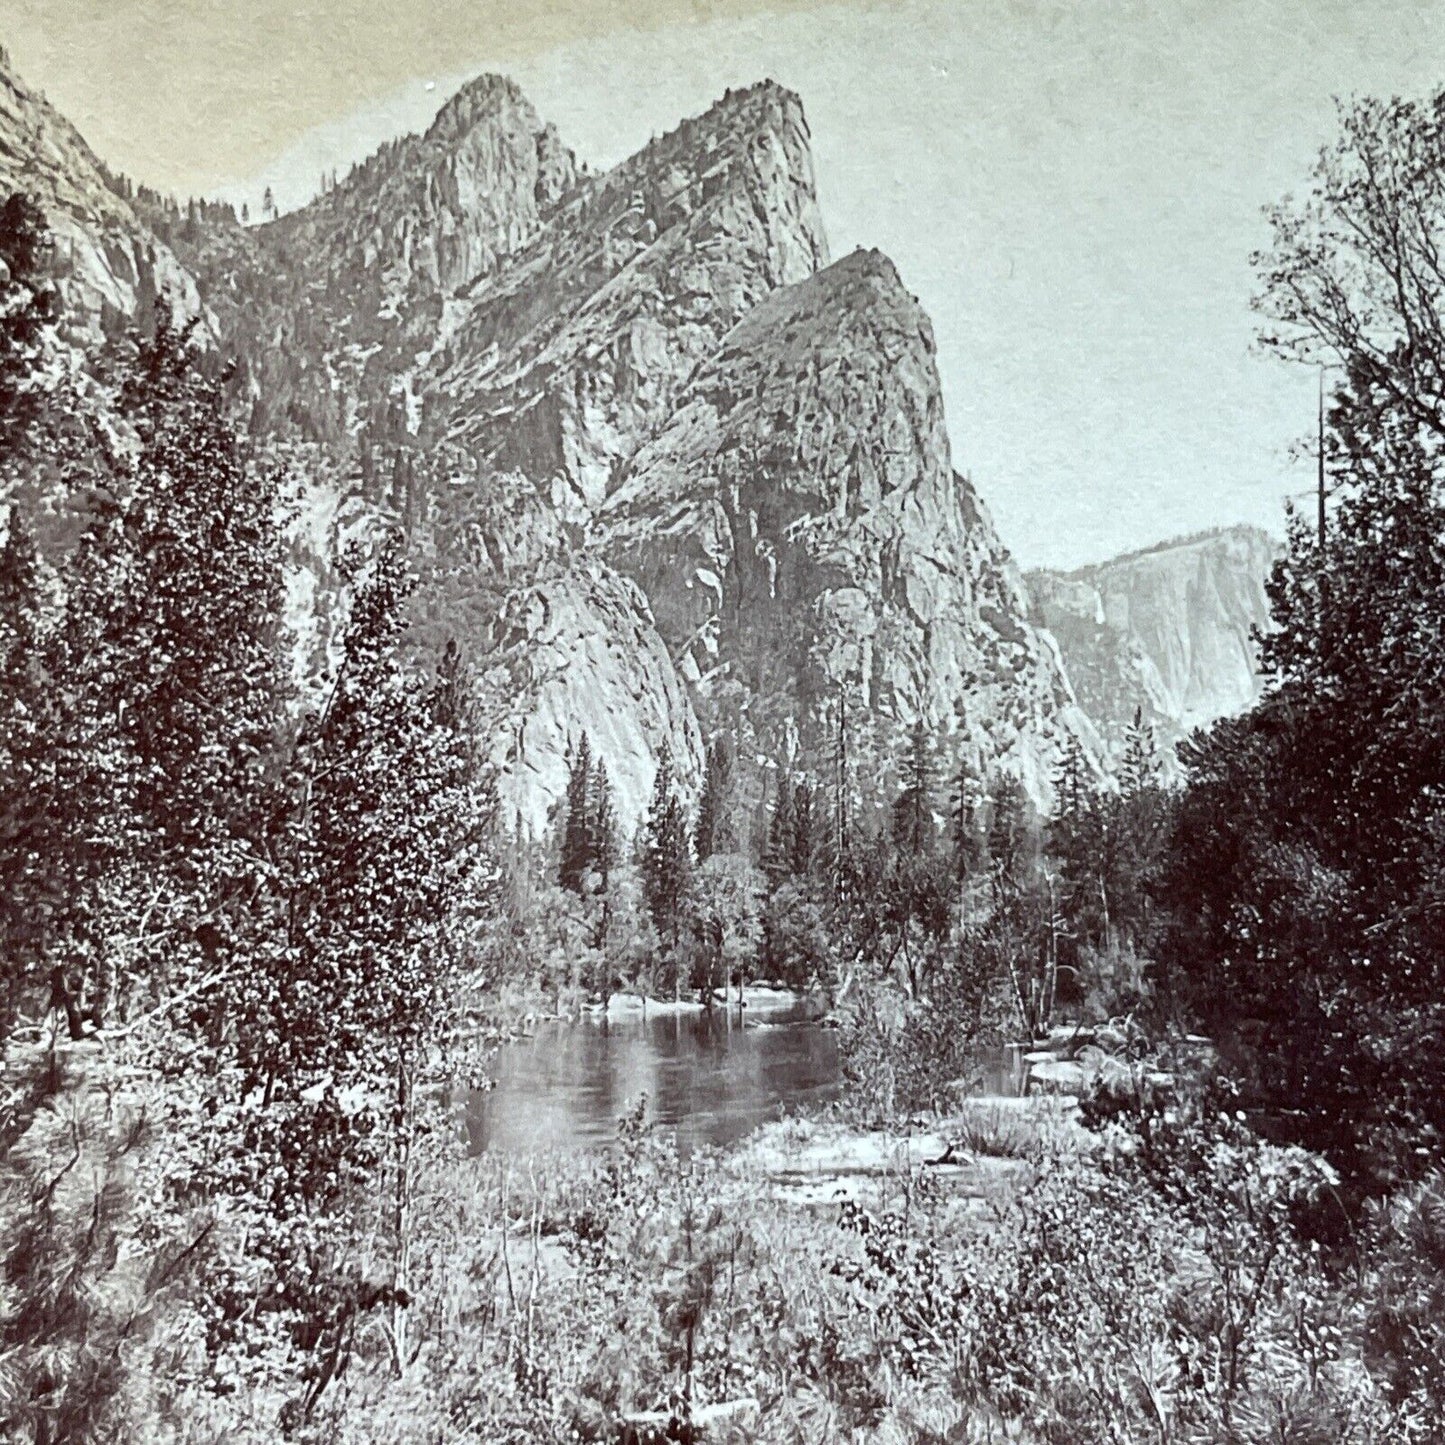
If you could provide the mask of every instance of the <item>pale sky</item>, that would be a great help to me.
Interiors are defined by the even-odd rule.
[[[257,196],[269,181],[285,203],[305,199],[322,170],[343,169],[394,134],[421,127],[460,81],[489,68],[512,74],[583,159],[605,167],[709,104],[726,89],[770,76],[800,93],[811,123],[823,214],[835,255],[865,244],[889,253],[934,320],[956,464],[971,474],[1023,565],[1074,565],[1204,526],[1247,520],[1279,530],[1283,495],[1309,486],[1311,469],[1288,453],[1313,424],[1315,379],[1253,352],[1251,251],[1267,239],[1261,208],[1305,184],[1313,153],[1334,134],[1333,95],[1425,92],[1445,82],[1445,0],[896,0],[897,4],[760,4],[746,0],[251,0],[0,0],[0,32],[20,70],[77,123],[103,158],[138,179],[182,192]]]

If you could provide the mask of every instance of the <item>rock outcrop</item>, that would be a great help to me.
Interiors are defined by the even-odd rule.
[[[245,226],[225,207],[167,202],[108,175],[69,126],[5,71],[0,89],[0,182],[35,193],[69,250],[74,307],[86,317],[137,316],[155,291],[169,289],[239,361],[231,389],[255,446],[286,464],[307,504],[296,534],[290,604],[300,670],[322,668],[346,602],[326,555],[329,541],[394,526],[406,531],[428,583],[418,604],[418,634],[430,646],[455,636],[508,700],[492,736],[505,796],[524,828],[540,830],[564,787],[568,744],[584,731],[610,771],[624,828],[640,821],[664,747],[688,787],[700,777],[704,732],[729,727],[759,764],[820,770],[845,714],[859,775],[881,788],[903,732],[918,717],[987,764],[1014,769],[1042,802],[1064,738],[1093,740],[1048,633],[1029,620],[1027,593],[979,498],[952,465],[928,321],[884,256],[862,251],[830,267],[802,102],[772,82],[734,92],[605,174],[588,174],[510,80],[485,76],[463,88],[424,135],[398,139],[293,215]]]
[[[664,638],[716,724],[738,729],[782,763],[818,764],[835,699],[855,708],[883,763],[918,717],[936,733],[967,729],[969,743],[1011,763],[1041,798],[1069,730],[1092,744],[1091,729],[1076,708],[1051,638],[1031,625],[1020,577],[971,485],[953,470],[930,323],[886,256],[860,250],[760,303],[726,337],[689,383],[670,419],[633,459],[598,518],[600,548],[646,590]]]
[[[635,584],[596,559],[580,558],[512,594],[504,616],[513,642],[511,725],[499,731],[492,748],[515,822],[522,833],[540,831],[567,785],[569,750],[584,732],[595,755],[607,766],[616,814],[630,832],[645,815],[661,747],[669,749],[681,787],[694,794],[702,781],[703,738],[689,696],[653,624],[646,598]]]
[[[817,205],[807,126],[798,97],[771,83],[731,95],[608,173],[580,183],[546,227],[499,277],[474,289],[457,309],[426,392],[436,431],[504,469],[520,470],[546,489],[556,507],[582,519],[604,501],[622,465],[668,414],[679,388],[728,331],[774,289],[810,275],[828,255]]]
[[[358,285],[354,299],[376,315],[401,312],[436,297],[452,297],[496,271],[531,241],[580,175],[576,160],[511,79],[486,74],[467,84],[443,106],[425,135],[404,137],[385,147],[308,206],[261,229],[258,238],[270,248],[294,251],[301,262],[346,290],[350,282],[367,282],[368,297]]]
[[[1255,632],[1271,625],[1264,585],[1280,547],[1276,540],[1257,528],[1235,527],[1201,534],[1067,573],[1035,572],[1027,578],[1037,606],[1037,618],[1055,634],[1080,703],[1106,737],[1117,746],[1137,707],[1165,744],[1218,718],[1244,712],[1259,696]]]

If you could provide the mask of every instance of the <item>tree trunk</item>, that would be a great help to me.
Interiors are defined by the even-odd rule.
[[[110,949],[104,946],[97,961],[95,983],[86,1011],[86,1016],[97,1030],[101,1029],[112,1008],[116,991],[117,969]]]
[[[413,1110],[412,1090],[404,1057],[398,1061],[397,1075],[396,1146],[397,1154],[393,1204],[393,1223],[396,1250],[393,1275],[392,1333],[396,1372],[403,1373],[407,1357],[407,1301],[409,1297],[409,1263]]]
[[[58,964],[52,968],[50,977],[51,987],[50,1008],[63,1010],[66,1017],[69,1036],[72,1041],[79,1041],[85,1037],[81,1010],[67,978],[63,966]]]

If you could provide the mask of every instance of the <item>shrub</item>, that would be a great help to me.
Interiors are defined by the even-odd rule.
[[[1413,1422],[1420,1439],[1445,1437],[1445,1173],[1438,1170],[1376,1212],[1367,1240],[1371,1246],[1365,1324],[1366,1358],[1392,1403]]]

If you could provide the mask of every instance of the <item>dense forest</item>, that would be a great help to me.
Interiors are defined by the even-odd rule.
[[[1288,358],[1328,366],[1327,509],[1295,518],[1272,580],[1260,704],[1182,744],[1177,785],[1140,719],[1111,775],[1071,747],[1044,817],[1008,771],[953,765],[920,723],[887,804],[865,803],[850,771],[850,699],[831,702],[832,766],[744,788],[735,736],[715,734],[695,806],[664,758],[641,829],[624,836],[595,739],[574,738],[566,794],[545,840],[512,836],[482,739],[507,702],[461,641],[422,646],[427,589],[445,585],[398,531],[360,539],[334,560],[347,603],[320,687],[299,678],[286,619],[286,463],[238,417],[227,362],[158,308],[77,366],[66,351],[44,213],[19,193],[0,212],[0,454],[7,506],[0,563],[0,1049],[0,1422],[18,1441],[489,1441],[690,1439],[1106,1442],[1435,1441],[1445,1433],[1445,546],[1444,103],[1360,103],[1258,260],[1264,341]],[[791,1122],[782,1134],[946,1122],[959,1149],[1004,1163],[983,1210],[963,1214],[927,1166],[890,1171],[875,1200],[800,1211],[759,1186],[743,1156],[681,1155],[639,1110],[601,1159],[467,1158],[456,1113],[498,1042],[539,1014],[567,1015],[621,990],[718,1008],[759,977],[819,996],[837,1025],[846,1086],[829,1119]],[[1060,1030],[1087,1035],[1109,1061],[1077,1106],[985,1113],[960,1100],[983,1042],[1045,1042]]]

